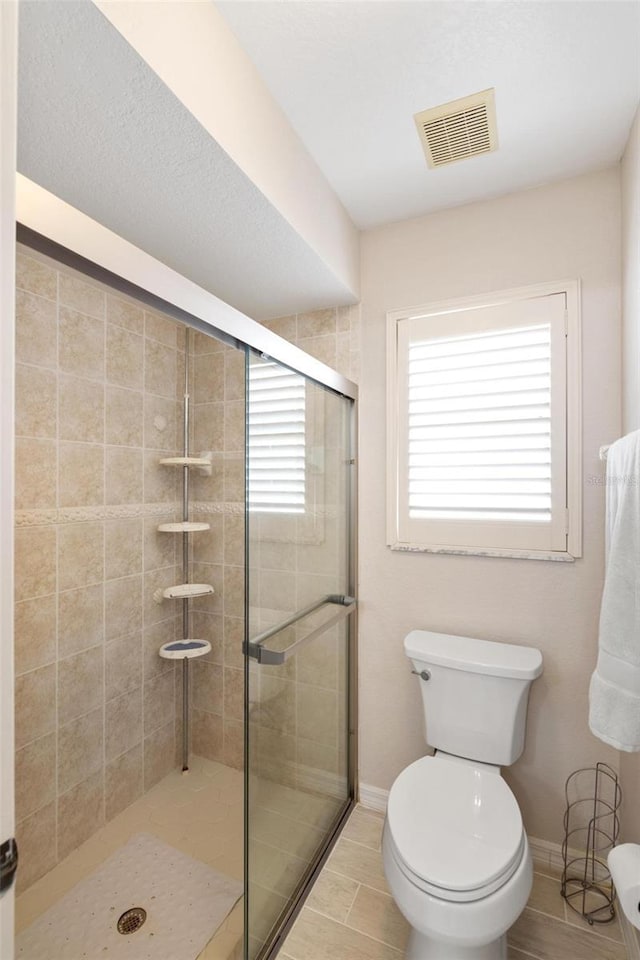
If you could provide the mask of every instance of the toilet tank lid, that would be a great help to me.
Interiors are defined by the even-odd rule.
[[[406,655],[412,659],[444,667],[500,677],[507,677],[517,679],[534,679],[541,674],[543,661],[541,652],[536,648],[419,630],[413,630],[405,637],[404,646]]]

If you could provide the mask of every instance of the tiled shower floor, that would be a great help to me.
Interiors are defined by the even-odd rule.
[[[19,932],[59,899],[78,882],[94,870],[134,834],[142,831],[151,833],[185,853],[209,864],[221,872],[241,881],[243,873],[243,772],[198,757],[192,757],[190,771],[185,776],[178,770],[172,772],[16,899],[16,927]],[[240,957],[243,923],[243,903],[239,901],[200,956],[199,960],[235,960]]]
[[[358,806],[351,816],[285,942],[277,960],[403,960],[408,928],[389,894],[383,871],[380,847],[383,818]],[[509,933],[509,960],[626,960],[627,954],[618,920],[594,929],[568,908],[559,894],[559,879],[535,864],[534,884],[527,908]]]

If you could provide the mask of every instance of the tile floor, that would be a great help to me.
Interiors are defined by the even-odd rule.
[[[383,817],[358,806],[353,813],[279,953],[278,960],[401,960],[407,937],[407,925],[388,893],[382,866],[380,847]],[[626,960],[627,954],[618,920],[595,930],[567,907],[559,892],[559,882],[550,869],[536,865],[533,890],[527,907],[509,934],[509,960]]]
[[[134,834],[142,831],[151,833],[185,853],[206,862],[219,871],[240,880],[243,876],[243,772],[198,757],[192,757],[190,771],[186,776],[176,769],[95,834],[16,899],[16,929],[20,931],[99,865]],[[243,928],[243,905],[241,900],[230,913],[200,956],[199,960],[240,960]]]

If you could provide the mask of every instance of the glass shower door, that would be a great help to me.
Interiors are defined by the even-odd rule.
[[[247,575],[248,579],[246,735],[247,821],[246,826],[247,958],[266,956],[294,903],[350,803],[352,795],[349,749],[349,696],[350,628],[355,608],[350,557],[351,401],[270,359],[249,352],[247,371]]]

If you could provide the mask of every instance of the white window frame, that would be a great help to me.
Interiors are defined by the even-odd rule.
[[[514,288],[387,312],[387,545],[393,550],[402,551],[493,556],[562,561],[572,561],[582,555],[582,426],[580,281],[564,280]],[[565,397],[566,401],[565,442],[566,499],[565,510],[566,541],[562,549],[543,550],[530,547],[459,545],[431,541],[427,535],[406,534],[406,516],[401,517],[401,480],[400,421],[407,385],[399,370],[399,332],[403,321],[433,317],[435,322],[446,314],[506,304],[555,294],[564,294],[566,303],[565,321],[566,359]],[[461,525],[467,521],[454,521]],[[401,527],[405,532],[401,537]]]

